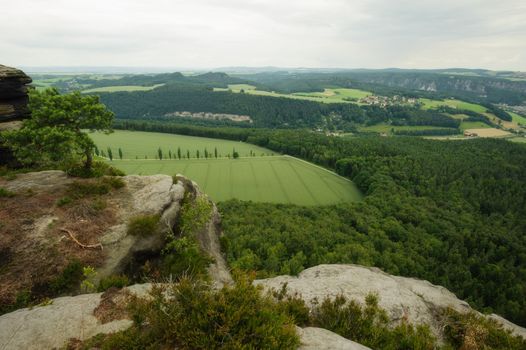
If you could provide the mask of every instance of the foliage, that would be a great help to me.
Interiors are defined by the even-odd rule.
[[[472,312],[467,314],[462,314],[451,309],[444,310],[444,332],[447,340],[454,349],[472,350],[481,349],[510,350],[520,350],[526,348],[526,340],[521,337],[512,335],[510,331],[505,329],[494,320],[478,315]]]
[[[311,321],[314,326],[328,329],[342,336],[374,349],[397,350],[413,349],[418,350],[434,350],[436,340],[432,335],[428,327],[420,326],[415,327],[404,322],[392,328],[386,312],[378,306],[378,295],[370,294],[366,297],[364,306],[353,300],[349,301],[341,295],[333,299],[327,298],[312,309]]]
[[[207,221],[209,220],[212,212],[212,205],[205,197],[199,196],[192,201],[190,197],[186,192],[180,212],[179,220],[178,224],[179,230],[183,236],[191,236],[196,234],[198,230],[202,229]]]
[[[161,272],[163,276],[168,277],[173,280],[176,280],[183,276],[196,276],[202,278],[206,278],[207,274],[207,269],[214,260],[202,251],[195,237],[190,237],[186,236],[179,238],[170,240],[165,246],[162,252]]]
[[[129,285],[130,283],[129,278],[125,275],[111,275],[101,279],[99,282],[97,289],[98,292],[103,292],[111,288],[122,288]]]
[[[95,346],[104,349],[133,349],[156,348],[203,349],[294,349],[300,344],[291,320],[282,312],[277,309],[273,300],[262,295],[259,289],[252,285],[250,280],[242,277],[234,287],[226,286],[219,290],[215,290],[201,281],[184,278],[166,289],[155,288],[152,294],[153,300],[136,300],[131,303],[130,311],[135,322],[131,329],[106,336],[99,336],[84,345]]]
[[[119,189],[125,186],[124,182],[121,178],[117,177],[103,177],[98,179],[83,181],[76,181],[68,186],[68,194],[71,198],[76,199],[82,198],[90,196],[98,196],[103,195],[108,193],[114,189]]]
[[[151,235],[155,233],[157,229],[160,218],[159,215],[142,215],[131,218],[129,222],[128,221],[127,235],[146,236]]]
[[[15,193],[12,192],[2,187],[0,187],[0,198],[6,198],[15,196]]]
[[[72,161],[83,155],[85,159],[85,165],[88,170],[91,166],[94,147],[93,142],[83,130],[101,130],[110,133],[113,114],[107,110],[105,106],[100,103],[97,96],[84,96],[77,92],[61,96],[56,89],[47,89],[42,91],[31,89],[29,107],[32,114],[31,119],[26,120],[20,130],[12,131],[5,134],[7,143],[14,153],[17,159],[23,164],[37,166],[50,163],[59,163],[65,161]]]
[[[83,164],[75,163],[72,165],[68,165],[65,171],[70,176],[84,178],[89,178],[107,176],[124,176],[125,174],[120,170],[111,166],[106,163],[102,161],[94,161],[92,166],[90,169],[86,169],[86,168]]]
[[[81,283],[80,287],[83,292],[88,293],[93,292],[96,290],[95,286],[91,280],[97,275],[96,269],[90,266],[84,266],[82,270],[83,280]]]
[[[53,295],[57,295],[71,291],[78,288],[83,276],[83,265],[77,260],[73,260],[75,261],[70,262],[61,273],[61,274],[51,281],[49,283],[49,288]]]

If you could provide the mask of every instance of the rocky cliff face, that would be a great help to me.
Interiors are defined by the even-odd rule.
[[[21,120],[29,117],[29,111],[27,107],[28,100],[27,89],[27,84],[31,83],[31,78],[27,76],[24,72],[18,69],[0,65],[0,123],[9,122],[15,120]]]

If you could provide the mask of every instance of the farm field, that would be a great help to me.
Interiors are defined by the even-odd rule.
[[[149,91],[161,86],[165,85],[163,84],[155,84],[157,85],[149,86],[128,85],[118,86],[110,86],[83,90],[82,93],[108,92],[123,92],[130,91],[128,92],[137,91]]]
[[[224,140],[158,133],[126,131],[118,131],[109,135],[98,133],[90,134],[99,149],[103,150],[111,146],[114,159],[111,164],[129,174],[147,175],[154,174],[163,174],[172,175],[180,173],[195,181],[215,201],[222,201],[234,198],[259,202],[288,203],[303,205],[324,205],[361,200],[362,195],[353,182],[318,166],[289,156],[273,155],[272,151],[245,143]],[[184,159],[166,159],[169,148],[175,155],[179,146],[182,150]],[[217,147],[221,159],[210,156],[207,160],[203,158],[204,147],[212,154]],[[239,159],[224,158],[234,149],[241,154]],[[155,159],[159,147],[163,148],[164,160]],[[123,150],[123,161],[118,158],[118,147]],[[201,157],[197,159],[194,152],[201,149]],[[186,159],[186,148],[191,154],[190,159]],[[257,156],[249,156],[251,152]],[[148,159],[143,158],[147,155]]]
[[[463,131],[469,129],[475,129],[490,128],[490,126],[482,122],[478,121],[471,122],[467,121],[462,121],[460,125],[460,129]]]
[[[476,128],[474,129],[466,129],[466,131],[470,132],[475,133],[480,137],[503,137],[512,135],[509,132],[502,130],[494,128]]]
[[[231,91],[235,93],[240,93],[242,89],[246,93],[256,95],[276,97],[280,97],[312,101],[324,103],[355,103],[357,102],[351,100],[357,100],[373,94],[370,92],[356,89],[338,88],[333,89],[331,88],[327,88],[322,92],[299,92],[288,94],[279,93],[261,90],[256,90],[256,87],[248,84],[232,84],[227,88],[214,88],[214,91]]]
[[[432,130],[448,130],[452,128],[439,127],[435,126],[425,126],[427,125],[419,126],[395,126],[388,124],[381,123],[383,124],[378,124],[365,127],[360,127],[358,128],[360,132],[366,132],[387,133],[391,133],[392,130],[397,131],[411,131]]]
[[[158,155],[159,148],[161,148],[164,158],[169,158],[169,150],[175,156],[179,147],[183,157],[187,159],[187,152],[190,152],[190,158],[197,158],[197,151],[201,152],[199,157],[204,158],[205,150],[215,157],[215,149],[217,149],[218,157],[227,157],[227,155],[232,155],[234,148],[241,158],[253,154],[257,156],[266,155],[274,155],[274,152],[254,145],[241,142],[200,137],[149,132],[116,130],[111,134],[107,135],[103,133],[90,133],[90,136],[94,141],[99,149],[107,152],[108,146],[112,151],[114,158],[118,158],[118,149],[121,148],[123,155],[123,159],[146,159],[155,159]]]
[[[148,175],[155,174],[162,174],[173,175],[178,173],[182,174],[196,182],[214,201],[222,201],[234,198],[256,202],[287,203],[302,205],[326,205],[345,202],[361,201],[362,195],[353,182],[316,166],[289,156],[276,156],[274,157],[253,157],[234,159],[147,160],[114,160],[111,164],[128,174]]]
[[[514,123],[521,124],[521,125],[526,126],[526,117],[524,117],[516,113],[512,112],[508,112],[512,117]]]
[[[459,100],[455,99],[435,100],[420,98],[419,100],[423,105],[423,109],[429,109],[436,108],[440,106],[446,106],[459,109],[470,110],[478,113],[485,114],[486,108],[480,105],[474,104]]]

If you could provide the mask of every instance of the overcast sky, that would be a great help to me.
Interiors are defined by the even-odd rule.
[[[351,68],[433,68],[460,67],[526,71],[526,0],[204,0],[0,0],[0,63],[15,66],[130,66],[208,68],[227,66],[334,67]]]

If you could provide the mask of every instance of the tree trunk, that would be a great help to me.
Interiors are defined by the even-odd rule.
[[[93,158],[92,151],[91,149],[87,149],[85,152],[86,159],[85,164],[85,169],[90,170],[92,170],[91,169],[93,162]]]

